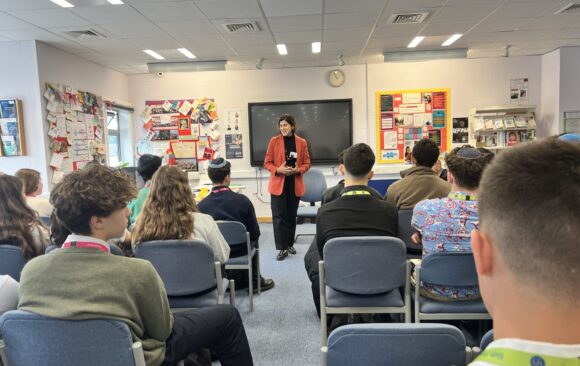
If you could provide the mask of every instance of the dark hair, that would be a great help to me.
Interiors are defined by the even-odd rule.
[[[413,158],[416,160],[416,165],[423,166],[431,168],[437,160],[439,156],[439,148],[436,143],[428,139],[422,139],[416,143],[413,148],[412,153]]]
[[[481,182],[478,200],[480,229],[489,235],[500,253],[508,269],[521,285],[548,298],[553,297],[570,304],[576,304],[580,299],[580,282],[577,277],[580,270],[580,251],[578,247],[580,207],[580,145],[570,143],[553,138],[548,138],[521,144],[506,150],[499,154],[485,171]]]
[[[39,181],[41,176],[39,172],[33,169],[22,168],[18,170],[14,175],[21,180],[23,184],[24,188],[24,193],[28,196],[33,193],[37,191],[39,187]]]
[[[158,169],[162,163],[162,159],[158,156],[150,154],[145,154],[140,156],[138,160],[137,169],[138,172],[145,182],[151,179],[153,175]]]
[[[43,226],[36,212],[28,206],[23,195],[23,185],[20,179],[16,177],[0,173],[0,242],[10,243],[19,246],[26,258],[31,258],[43,253],[37,253],[33,244],[34,240],[30,230],[35,226]]]
[[[344,165],[347,172],[354,177],[361,178],[368,174],[373,168],[375,161],[375,155],[370,146],[364,143],[358,143],[347,149],[344,154]]]
[[[51,190],[50,201],[54,208],[52,217],[51,237],[53,244],[62,245],[68,234],[73,233],[83,235],[91,235],[90,221],[92,216],[103,217],[108,217],[115,211],[126,207],[128,201],[135,197],[136,189],[127,175],[117,170],[104,166],[93,164],[87,166],[66,176]]]
[[[281,116],[278,121],[278,127],[279,127],[281,122],[284,121],[291,125],[293,133],[295,130],[296,132],[296,123],[295,119],[292,115],[288,114],[285,114]]]
[[[493,157],[493,153],[489,159],[489,154],[483,152],[468,145],[467,145],[453,149],[449,155],[445,158],[445,162],[455,181],[458,186],[468,189],[477,189],[479,185],[484,169]]]
[[[338,156],[338,160],[339,164],[344,164],[344,157],[346,150],[346,149],[339,152]]]
[[[207,172],[209,177],[213,184],[222,183],[227,176],[231,174],[231,165],[229,161],[226,161],[224,166],[220,168],[216,168],[208,167]],[[217,160],[220,159],[224,159],[222,158],[217,158],[219,159],[215,159],[212,163]],[[220,160],[221,163],[224,160]]]

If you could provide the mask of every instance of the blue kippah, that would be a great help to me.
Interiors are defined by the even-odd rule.
[[[209,163],[209,168],[211,168],[218,169],[223,167],[226,166],[227,162],[228,161],[221,157],[220,157],[213,160]]]
[[[478,150],[474,148],[470,147],[461,147],[457,152],[457,156],[461,158],[468,159],[476,159],[480,157],[482,153]]]
[[[564,141],[580,143],[580,133],[567,133],[560,136],[559,137],[560,140],[564,140]]]

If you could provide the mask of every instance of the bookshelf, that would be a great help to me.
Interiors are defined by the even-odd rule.
[[[535,106],[489,106],[487,107],[477,107],[470,109],[468,114],[469,122],[469,128],[468,135],[470,144],[477,147],[483,147],[492,150],[499,150],[511,147],[524,142],[534,140],[536,136]]]

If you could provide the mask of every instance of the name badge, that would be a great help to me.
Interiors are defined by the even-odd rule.
[[[297,159],[297,152],[290,152],[289,155],[290,158],[294,158]]]

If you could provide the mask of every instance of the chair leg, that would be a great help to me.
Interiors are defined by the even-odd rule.
[[[253,278],[252,273],[253,275],[251,263],[251,258],[249,258],[250,264],[249,263],[248,273],[249,287],[248,285],[249,292],[250,306],[250,310],[252,313],[254,309],[253,304]],[[260,282],[260,278],[258,278],[258,282]]]
[[[325,296],[325,281],[324,262],[319,260],[319,276],[320,296],[321,328],[322,343],[322,347],[327,347],[327,337],[328,339],[327,330],[326,307]]]
[[[230,304],[235,307],[235,285],[234,280],[229,280]]]
[[[258,289],[258,295],[262,294],[261,293],[261,274],[260,259],[260,255],[259,248],[256,249],[256,253],[255,255],[257,256],[256,267],[258,268],[256,268],[258,280],[258,285],[257,283]]]

